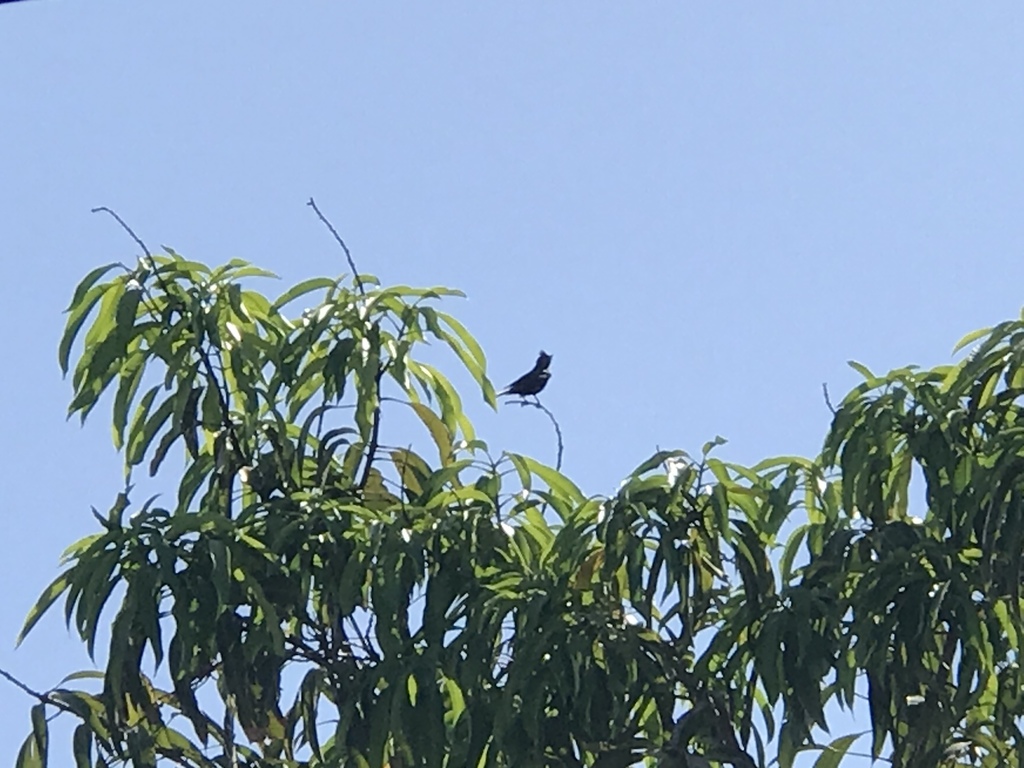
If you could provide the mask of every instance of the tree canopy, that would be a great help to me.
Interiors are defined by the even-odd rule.
[[[272,274],[238,259],[212,268],[169,251],[90,271],[73,292],[58,358],[74,389],[68,412],[85,420],[102,401],[110,403],[113,442],[123,456],[127,480],[106,513],[94,509],[98,531],[66,549],[63,568],[28,615],[19,642],[56,602],[98,665],[37,696],[18,766],[43,766],[59,752],[48,736],[51,714],[76,720],[71,750],[78,766],[598,766],[791,766],[799,751],[815,751],[820,768],[845,764],[857,733],[818,743],[830,713],[868,701],[868,752],[897,766],[1022,766],[1021,585],[1024,544],[1024,321],[1013,320],[967,336],[957,348],[974,348],[958,362],[930,369],[907,367],[879,376],[856,364],[865,380],[836,405],[820,457],[778,457],[747,468],[716,458],[717,438],[697,452],[662,450],[640,462],[612,495],[587,495],[558,468],[513,451],[496,451],[478,436],[443,365],[423,359],[424,344],[442,344],[474,383],[473,397],[497,405],[482,348],[456,317],[438,308],[458,290],[385,285],[354,268],[348,276],[305,280],[272,299],[257,289]],[[405,409],[424,429],[391,429],[388,416]],[[171,492],[140,500],[137,487],[155,482]]]

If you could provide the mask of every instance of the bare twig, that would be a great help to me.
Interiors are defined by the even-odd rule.
[[[138,236],[124,221],[117,213],[108,207],[104,206],[92,208],[90,212],[95,213],[103,212],[107,213],[115,219],[120,225],[135,241],[142,249],[146,256],[152,259],[152,254],[146,245]]]
[[[362,644],[363,650],[371,661],[375,663],[381,661],[381,659],[374,647],[369,637],[368,632],[362,629],[354,617],[350,615],[348,619],[355,632],[357,637]]]
[[[0,675],[14,685],[30,696],[44,703],[56,703],[51,701],[48,695],[34,690],[27,685],[4,670],[0,668]]]
[[[374,409],[370,440],[367,448],[366,461],[359,484],[359,489],[364,489],[369,479],[375,455],[379,447],[379,437],[382,411],[381,407],[382,403],[386,398],[382,397],[381,385],[383,378],[396,359],[390,358],[378,368],[375,378],[375,389],[376,405]],[[401,344],[404,334],[410,328],[409,323],[405,322],[398,330],[398,334],[395,340],[396,347]]]
[[[562,462],[564,445],[562,433],[559,424],[551,411],[541,404],[539,400],[529,400],[525,399],[515,401],[511,401],[523,406],[529,406],[537,408],[545,413],[553,425],[556,433],[557,445],[557,456],[555,469],[560,471]]]
[[[350,251],[342,238],[330,221],[323,215],[311,196],[307,204],[311,207],[322,222],[330,231],[345,253],[349,266],[353,273],[358,288],[361,294],[365,295],[366,292]]]
[[[33,689],[23,682],[4,670],[0,668],[0,675],[12,684],[33,698],[44,704],[47,704],[65,712],[78,715],[75,709],[74,709],[59,699],[54,697],[49,693],[40,692]]]
[[[830,397],[827,383],[822,383],[822,388],[825,402],[827,406],[831,412],[834,417],[837,413],[837,409],[833,405],[830,399]]]
[[[140,238],[115,211],[105,206],[90,209],[91,213],[105,212],[115,219],[119,224],[139,246],[148,259],[158,281],[167,294],[166,286],[157,270],[151,253],[146,245]],[[157,310],[149,291],[142,284],[143,300],[153,316],[157,316]],[[135,270],[122,263],[122,265],[129,274],[134,274]]]
[[[230,396],[226,376],[222,380],[217,377],[209,351],[201,346],[197,345],[197,351],[209,382],[215,387],[223,416],[223,426],[228,434],[233,447],[239,454],[244,464],[252,464],[251,454],[244,450],[230,415]],[[168,285],[155,262],[152,253],[144,242],[126,222],[113,210],[105,205],[91,209],[92,213],[105,212],[115,219],[119,224],[139,246],[149,260],[149,265],[161,289],[169,302],[174,299]],[[227,485],[227,516],[231,518],[231,477],[229,474]],[[217,348],[220,368],[223,375],[224,369],[223,358]],[[184,315],[184,309],[172,305],[171,312],[176,308]],[[143,286],[144,293],[152,300],[147,289]]]
[[[375,378],[375,383],[377,402],[373,415],[373,422],[369,442],[367,447],[366,460],[359,484],[360,489],[365,488],[370,476],[373,462],[378,447],[381,417],[380,396],[380,384],[387,367],[386,363],[378,372]],[[312,196],[307,203],[314,211],[323,224],[327,227],[344,252],[349,266],[353,273],[357,288],[364,297],[366,293],[359,271],[356,266],[350,250],[336,229],[320,210]]]
[[[81,710],[72,707],[60,699],[64,692],[59,689],[49,693],[44,693],[34,690],[4,670],[0,669],[0,676],[43,704],[52,706],[59,710],[82,718]],[[158,747],[158,754],[162,757],[168,758],[178,765],[187,766],[193,766],[198,764],[189,759],[176,747]],[[112,747],[103,740],[97,740],[96,745],[99,750],[109,755],[113,755]]]
[[[119,224],[140,247],[150,262],[148,266],[152,269],[157,281],[161,288],[170,300],[171,296],[167,283],[164,280],[154,260],[153,255],[149,248],[126,222],[113,210],[106,206],[101,206],[91,209],[91,213],[105,212],[114,218]]]

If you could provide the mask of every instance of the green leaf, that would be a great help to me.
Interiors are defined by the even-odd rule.
[[[411,492],[415,496],[421,494],[424,482],[431,474],[431,470],[424,460],[417,454],[407,449],[394,449],[388,453],[402,481],[402,488]]]
[[[200,765],[206,762],[203,754],[191,741],[178,731],[167,727],[162,727],[155,732],[154,739],[155,746],[177,756],[187,757],[191,762],[190,764]]]
[[[171,447],[177,441],[181,434],[172,428],[163,435],[157,446],[149,465],[148,471],[149,477],[155,477],[159,470],[159,468]]]
[[[714,448],[726,444],[729,440],[717,435],[713,440],[704,443],[702,447],[702,455],[706,457],[711,453]]]
[[[201,262],[185,259],[167,246],[162,246],[171,258],[159,256],[153,260],[161,265],[156,270],[175,279],[183,276],[194,283],[200,283],[211,276],[212,272],[209,266]]]
[[[417,698],[418,686],[414,674],[410,673],[407,677],[407,691],[410,705],[415,707]]]
[[[344,394],[349,362],[356,345],[355,339],[351,337],[346,337],[337,341],[327,355],[323,373],[325,401],[340,400]]]
[[[127,415],[139,387],[145,367],[145,356],[140,352],[136,352],[127,358],[121,370],[121,378],[115,398],[113,410],[113,438],[115,449],[119,451],[123,448],[124,433],[127,422]]]
[[[329,289],[337,286],[337,280],[323,277],[308,279],[297,284],[286,291],[271,304],[271,310],[276,311],[301,296],[320,289]]]
[[[135,423],[130,431],[128,447],[125,460],[130,467],[141,463],[149,447],[157,433],[172,415],[175,405],[175,398],[171,396],[164,400],[152,415],[146,420],[144,425],[141,429],[137,429]],[[145,415],[140,405],[140,414]]]
[[[82,670],[68,674],[60,680],[60,685],[78,680],[86,679],[89,680],[103,680],[104,676],[103,672],[98,670]]]
[[[439,508],[447,508],[454,505],[465,506],[458,503],[463,502],[477,502],[485,508],[493,508],[493,499],[483,492],[473,487],[465,487],[452,490],[442,491],[436,494],[426,502],[425,509],[430,510]]]
[[[16,759],[15,768],[44,768],[44,764],[39,754],[34,733],[32,733],[24,741]]]
[[[190,463],[179,485],[177,503],[177,512],[182,513],[188,512],[188,508],[203,482],[216,466],[216,458],[207,452],[199,456],[196,460]]]
[[[116,330],[119,317],[118,312],[126,293],[126,284],[124,280],[117,280],[104,285],[106,289],[103,294],[98,311],[92,324],[86,333],[84,344],[87,352],[91,348],[96,346],[106,339]],[[132,293],[137,293],[133,289]]]
[[[201,424],[205,429],[214,431],[222,427],[224,423],[224,415],[221,410],[220,391],[216,385],[206,387],[199,411],[201,418]]]
[[[389,714],[394,697],[394,687],[386,687],[380,693],[378,699],[370,717],[368,753],[369,751],[369,764],[375,768],[386,765],[386,748],[391,731]]]
[[[63,375],[67,375],[69,367],[70,350],[82,326],[98,300],[103,296],[110,286],[108,285],[96,286],[84,297],[84,301],[74,309],[67,321],[58,349],[58,360]]]
[[[243,266],[241,265],[236,269],[232,270],[228,276],[232,281],[248,277],[259,277],[275,279],[279,279],[278,275],[271,271],[247,264]],[[220,276],[216,274],[220,268],[214,272],[213,279],[219,280]]]
[[[665,461],[671,458],[681,458],[689,461],[689,456],[685,451],[677,450],[663,450],[656,453],[631,472],[631,477],[638,477],[663,465]]]
[[[364,443],[370,442],[374,422],[379,416],[377,410],[380,406],[380,398],[378,374],[380,361],[379,354],[379,349],[371,347],[367,355],[367,359],[363,361],[355,368],[357,397],[355,419],[360,436]]]
[[[486,366],[486,358],[482,348],[473,336],[463,324],[454,317],[444,312],[436,311],[437,318],[450,327],[451,329],[470,353],[475,363],[481,370],[485,370]]]
[[[117,309],[125,292],[125,284],[120,280],[94,287],[100,293],[94,296],[91,291],[86,297],[86,301],[70,316],[59,350],[59,356],[62,369],[66,376],[70,348],[86,315],[90,312],[97,299],[101,298],[99,310],[93,323],[86,333],[83,343],[83,352],[72,377],[72,383],[77,392],[82,386],[84,377],[92,368],[95,375],[103,372],[93,362],[93,358],[98,356],[103,360],[113,359],[121,342],[117,333]]]
[[[63,374],[67,374],[71,347],[84,322],[99,299],[107,294],[109,289],[117,283],[113,282],[101,285],[94,285],[97,280],[111,270],[120,265],[113,263],[94,270],[87,275],[79,285],[67,310],[69,316],[58,348],[58,358]]]
[[[864,365],[856,361],[850,360],[847,362],[848,366],[852,368],[863,376],[866,381],[873,381],[878,378]]]
[[[305,676],[300,686],[297,702],[303,726],[303,734],[317,760],[323,763],[323,756],[319,741],[317,729],[317,708],[324,672],[319,669],[312,669]]]
[[[82,723],[75,728],[73,739],[73,749],[76,768],[92,768],[92,752],[93,734],[92,730],[87,723]]]
[[[86,640],[86,649],[92,659],[97,635],[96,629],[104,607],[114,588],[121,581],[115,570],[119,564],[119,553],[117,549],[108,549],[87,560],[78,564],[72,588],[69,592],[66,613],[69,617],[73,596],[79,602],[75,618],[80,637]]]
[[[90,271],[82,280],[76,288],[70,303],[65,311],[70,312],[81,303],[86,295],[99,279],[113,269],[123,265],[118,262],[114,262],[98,267]]]
[[[460,418],[463,414],[461,401],[455,389],[448,379],[437,369],[427,364],[409,360],[408,365],[409,370],[419,379],[427,392],[431,392],[436,396],[441,411],[440,416],[448,430],[454,436],[458,427]],[[473,439],[470,435],[465,439]]]
[[[477,341],[461,323],[450,315],[439,311],[423,309],[429,325],[431,316],[428,312],[433,312],[435,316],[452,330],[453,334],[446,332],[434,323],[430,328],[444,340],[460,359],[473,378],[481,388],[485,402],[493,408],[497,409],[497,400],[493,385],[486,375],[486,358],[482,349]]]
[[[443,685],[444,691],[447,697],[447,710],[445,714],[445,722],[448,727],[452,727],[458,722],[466,708],[465,699],[461,689],[456,680],[442,675]]]
[[[522,456],[525,466],[535,475],[545,482],[553,493],[561,496],[574,503],[581,503],[585,498],[581,490],[567,477],[560,472],[529,457]]]
[[[281,318],[277,317],[277,313],[271,309],[271,302],[262,294],[258,292],[249,290],[242,290],[240,299],[245,315],[255,320],[269,322],[274,320],[280,321]],[[271,323],[271,327],[276,327],[275,323]],[[278,330],[284,330],[283,326]]]
[[[294,420],[301,410],[321,387],[324,379],[323,374],[327,361],[326,355],[315,349],[311,354],[316,355],[309,360],[291,386],[287,396],[289,406],[288,415],[289,419]]]
[[[452,296],[461,298],[465,298],[465,294],[462,290],[448,288],[441,286],[436,286],[429,288],[416,288],[406,285],[398,285],[387,288],[385,292],[395,296],[400,296],[422,298],[438,298],[446,296]]]
[[[32,707],[31,712],[31,718],[33,730],[33,737],[39,757],[40,763],[45,767],[48,762],[48,723],[46,717],[45,704],[39,703]]]
[[[782,578],[782,583],[787,584],[792,577],[792,564],[801,543],[802,543],[810,528],[810,524],[803,524],[793,531],[790,535],[784,548],[783,554],[780,560],[780,571]]]
[[[794,743],[793,736],[794,729],[790,721],[786,720],[783,724],[779,734],[779,742],[777,758],[779,768],[793,768],[795,757],[798,750],[798,745]]]
[[[71,575],[74,569],[67,570],[51,582],[30,610],[23,626],[16,639],[16,645],[20,645],[24,639],[42,616],[59,596],[69,587]]]
[[[823,748],[822,753],[815,762],[813,768],[839,768],[841,761],[848,751],[854,742],[867,732],[844,735],[835,739],[830,744]]]
[[[198,407],[199,399],[203,391],[202,387],[192,387],[182,383],[172,397],[173,405],[172,421],[170,429],[163,435],[151,460],[149,467],[150,476],[156,475],[169,450],[179,437],[183,437],[189,449],[190,456],[194,457],[197,452],[198,446],[195,436],[195,430],[198,425]],[[157,415],[161,414],[158,408]]]
[[[115,317],[115,327],[119,335],[127,339],[130,335],[130,330],[134,327],[138,317],[138,310],[143,294],[140,288],[127,289],[119,300]]]
[[[410,402],[410,406],[427,428],[437,447],[442,466],[449,464],[452,458],[452,447],[453,439],[451,434],[446,426],[431,409],[422,403]]]
[[[266,628],[272,641],[274,654],[281,655],[284,649],[284,636],[280,628],[281,622],[276,608],[267,598],[260,581],[254,578],[246,571],[241,568],[236,568],[235,576],[241,580],[263,614],[262,623]]]
[[[954,355],[977,340],[991,333],[993,329],[991,327],[987,327],[968,333],[957,342],[952,351]]]
[[[505,455],[513,465],[518,475],[522,488],[528,490],[532,490],[532,475],[524,456],[518,454],[505,452]]]

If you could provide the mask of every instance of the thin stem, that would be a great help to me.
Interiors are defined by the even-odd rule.
[[[827,383],[822,383],[823,394],[826,405],[834,417],[837,413],[837,409],[833,405],[830,399],[830,397]]]
[[[382,396],[381,386],[383,378],[395,360],[393,356],[379,367],[375,377],[374,392],[376,404],[373,414],[373,421],[369,443],[367,447],[366,461],[358,488],[363,489],[367,484],[374,459],[379,446],[379,438],[381,418],[381,405],[384,400]],[[401,343],[404,335],[409,328],[409,323],[405,322],[398,330],[398,334],[395,340],[396,349]],[[376,338],[379,345],[379,326],[375,326]]]
[[[349,266],[353,273],[358,288],[361,294],[365,296],[366,292],[350,251],[342,238],[335,228],[319,209],[312,196],[306,204],[312,208],[320,220],[330,231],[345,253]]]
[[[368,632],[363,630],[359,625],[355,617],[350,615],[348,619],[357,637],[362,644],[364,651],[372,662],[380,662],[381,658],[376,651],[369,637]]]
[[[27,685],[4,670],[0,668],[0,675],[14,685],[30,696],[43,703],[52,704],[57,707],[61,707],[60,703],[52,701],[48,695],[34,690]],[[71,711],[69,708],[67,711]]]
[[[197,351],[206,374],[209,383],[216,389],[223,416],[222,425],[228,434],[233,450],[237,451],[244,464],[252,464],[252,459],[244,450],[230,415],[230,399],[226,377],[222,380],[217,377],[209,350],[197,344]],[[114,218],[119,224],[139,246],[148,258],[155,278],[170,302],[172,298],[167,282],[163,278],[148,247],[129,225],[113,210],[105,206],[90,209],[94,213],[105,212]],[[231,481],[229,477],[225,488],[228,507],[226,516],[231,517]],[[218,348],[219,365],[223,374],[224,368],[223,359]]]
[[[539,400],[532,401],[524,399],[516,401],[511,401],[523,406],[529,406],[537,408],[545,413],[551,422],[556,432],[557,446],[557,456],[555,469],[560,471],[562,463],[564,446],[562,433],[559,423],[551,411],[541,404]]]
[[[147,256],[152,260],[152,254],[148,248],[138,235],[132,230],[116,212],[108,207],[104,206],[92,208],[90,212],[95,213],[103,212],[107,213],[115,219],[120,225],[136,242]]]

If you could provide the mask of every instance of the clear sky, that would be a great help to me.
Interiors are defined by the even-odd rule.
[[[121,482],[102,407],[85,430],[63,419],[70,389],[56,365],[56,346],[71,290],[88,268],[138,254],[111,219],[88,213],[93,206],[112,206],[152,245],[167,244],[190,258],[216,263],[242,256],[291,280],[344,271],[343,257],[304,203],[312,194],[342,232],[362,269],[390,282],[460,286],[470,297],[447,305],[478,335],[499,385],[526,370],[541,347],[555,356],[545,398],[565,431],[565,470],[589,493],[608,491],[658,446],[695,450],[718,433],[730,439],[719,455],[749,464],[772,454],[816,454],[829,421],[820,384],[839,396],[856,380],[847,358],[878,368],[948,362],[953,343],[970,330],[1016,316],[1024,299],[1024,61],[1024,5],[1012,2],[704,3],[583,1],[550,3],[163,2],[37,0],[0,6],[0,346],[1,469],[0,665],[41,690],[90,663],[56,613],[16,652],[12,642],[29,607],[56,572],[61,549],[96,528],[88,506],[107,508]],[[550,428],[540,412],[509,408],[495,415],[473,403],[478,430],[494,449],[519,450],[553,462]],[[11,764],[28,727],[29,698],[0,680],[0,765]]]

